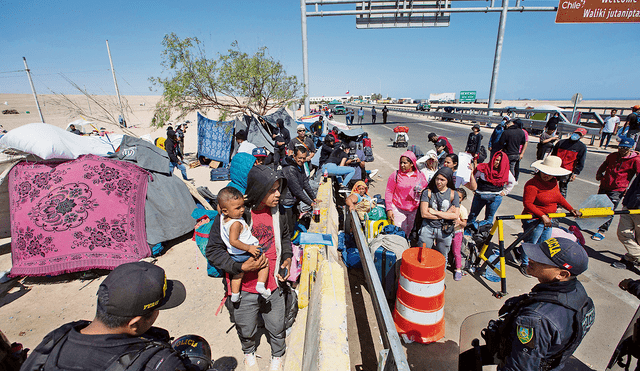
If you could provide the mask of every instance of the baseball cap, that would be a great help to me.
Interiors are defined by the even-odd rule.
[[[588,266],[588,256],[584,248],[577,243],[569,239],[560,237],[548,239],[539,244],[522,243],[522,246],[529,259],[537,262],[558,267],[569,271],[571,275],[576,276],[587,270]]]
[[[352,149],[357,149],[357,143],[354,141],[350,142],[349,143],[349,148]]]
[[[582,135],[583,136],[587,134],[587,130],[584,128],[577,128],[574,132],[574,133],[578,133]]]
[[[480,130],[480,125],[478,124],[474,124],[472,127],[472,129],[476,129]]]
[[[623,137],[619,143],[618,146],[619,147],[631,148],[634,147],[635,143],[635,141],[631,138],[627,137]]]
[[[640,109],[640,105],[636,105],[632,107],[632,108],[636,110]]]
[[[306,128],[305,125],[301,124],[300,123],[297,127],[297,130],[305,130],[306,132]]]
[[[261,147],[257,147],[252,150],[252,155],[255,157],[266,157],[267,155],[267,153],[265,149]]]
[[[178,280],[167,280],[164,269],[147,262],[134,262],[120,265],[111,272],[100,285],[99,291],[106,291],[107,300],[102,309],[109,314],[124,317],[145,316],[153,311],[173,308],[183,303],[186,297],[186,291],[184,285]]]
[[[438,140],[435,144],[436,147],[445,146],[446,146],[446,141],[443,139],[439,139],[441,140]]]

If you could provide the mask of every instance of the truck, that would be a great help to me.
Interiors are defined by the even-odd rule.
[[[441,93],[439,94],[430,94],[429,99],[429,103],[454,103],[456,99],[455,96],[457,95],[454,93]]]

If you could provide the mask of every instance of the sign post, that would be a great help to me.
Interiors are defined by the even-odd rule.
[[[582,101],[583,97],[580,93],[577,93],[573,95],[571,101],[573,105],[573,109],[571,119],[571,123],[576,124],[577,124],[576,120],[575,119],[575,115],[577,107],[578,104]]]
[[[635,0],[559,0],[559,3],[556,15],[556,23],[635,23],[640,22],[640,2]]]

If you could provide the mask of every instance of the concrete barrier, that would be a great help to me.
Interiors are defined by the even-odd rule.
[[[333,199],[333,189],[331,181],[320,184],[317,197],[320,201],[320,223],[312,222],[308,232],[332,234],[333,246],[315,245],[303,245],[302,271],[298,289],[299,311],[291,332],[287,339],[287,352],[284,367],[284,371],[313,370],[350,370],[350,364],[347,331],[345,282],[344,268],[336,262],[339,257],[337,250],[338,214]]]

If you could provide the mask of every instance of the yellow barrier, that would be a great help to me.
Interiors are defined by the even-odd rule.
[[[479,252],[478,258],[475,263],[476,267],[481,261],[483,262],[478,271],[481,271],[487,264],[501,279],[501,291],[494,292],[494,296],[499,298],[507,294],[506,287],[506,263],[505,254],[511,251],[525,238],[531,233],[537,224],[532,227],[521,235],[505,249],[504,244],[504,226],[503,222],[506,220],[529,220],[534,219],[534,216],[526,214],[517,215],[497,216],[488,236]],[[579,210],[582,214],[579,218],[591,218],[627,214],[635,215],[640,214],[640,209],[626,210],[613,210],[610,208],[585,208]],[[485,254],[496,231],[498,232],[499,244],[499,261],[500,265],[499,269],[491,262],[489,262]],[[571,214],[567,213],[551,213],[546,215],[551,219],[565,217],[576,217]]]

